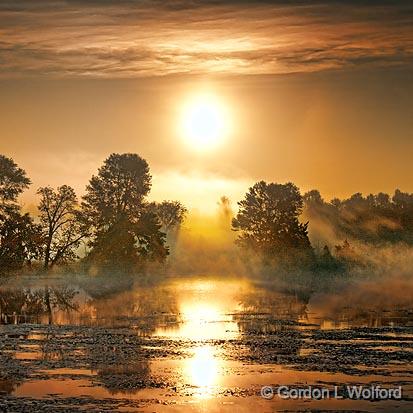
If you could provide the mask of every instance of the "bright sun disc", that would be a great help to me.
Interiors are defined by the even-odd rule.
[[[213,97],[207,96],[202,96],[192,101],[184,108],[183,115],[183,130],[186,141],[195,148],[201,150],[209,149],[217,146],[224,137],[227,127],[227,121],[224,108]]]

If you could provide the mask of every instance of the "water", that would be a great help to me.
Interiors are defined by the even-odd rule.
[[[201,411],[238,412],[318,409],[368,411],[411,411],[413,407],[413,318],[412,303],[406,286],[402,294],[395,295],[385,288],[377,295],[372,294],[368,283],[357,286],[358,292],[364,288],[366,300],[360,300],[351,288],[338,287],[327,292],[305,290],[279,291],[275,285],[258,283],[243,279],[210,277],[170,278],[153,283],[149,281],[72,278],[70,283],[53,280],[30,280],[23,289],[15,284],[3,285],[0,290],[2,321],[10,323],[0,326],[2,373],[0,377],[0,394],[9,411],[19,411],[22,405],[33,406],[32,410],[45,409],[97,409],[140,411]],[[331,389],[349,384],[403,387],[403,400],[367,401],[346,399],[304,400],[263,399],[260,395],[261,386],[290,386],[299,388],[311,385]],[[47,293],[51,306],[44,305]]]

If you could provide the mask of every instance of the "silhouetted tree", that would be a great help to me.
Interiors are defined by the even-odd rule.
[[[167,257],[168,250],[165,246],[165,234],[159,230],[160,225],[155,215],[148,212],[143,214],[137,222],[131,222],[127,217],[119,218],[117,222],[110,226],[107,231],[101,233],[95,240],[91,251],[87,260],[107,269],[117,269],[129,272],[141,267],[145,260],[161,261]]]
[[[219,201],[218,202],[218,212],[219,216],[220,224],[224,229],[230,228],[232,219],[233,217],[233,211],[231,207],[231,203],[230,199],[226,196],[221,196]]]
[[[93,176],[87,188],[82,204],[82,214],[83,224],[90,229],[90,244],[91,250],[88,257],[89,261],[104,267],[113,267],[125,270],[132,270],[146,259],[152,259],[162,261],[168,253],[165,243],[165,234],[160,231],[161,226],[154,214],[148,214],[145,198],[151,188],[151,177],[147,162],[135,154],[113,154],[106,159],[97,176]]]
[[[13,160],[0,154],[0,272],[5,273],[15,270],[21,269],[25,263],[29,263],[34,259],[38,258],[39,252],[38,246],[40,243],[41,237],[39,226],[34,223],[29,214],[22,214],[16,198],[30,185],[30,181],[23,169],[19,168]]]
[[[297,187],[291,183],[284,184],[269,183],[262,181],[251,187],[242,201],[238,202],[239,210],[237,215],[232,222],[233,230],[241,232],[236,242],[241,246],[263,255],[267,259],[275,259],[282,262],[293,259],[308,260],[312,254],[312,249],[308,237],[307,223],[300,223],[298,218],[302,210],[303,204],[302,198]]]
[[[333,198],[330,202],[331,205],[338,209],[341,205],[341,200],[337,198]]]
[[[161,225],[162,230],[168,234],[172,231],[176,231],[181,226],[184,221],[188,211],[179,201],[164,201],[159,203],[153,202],[149,204],[148,209],[154,213],[157,217]]]
[[[44,242],[43,249],[43,266],[46,270],[52,267],[57,263],[63,263],[77,258],[76,250],[79,246],[81,241],[86,235],[85,227],[81,227],[78,217],[78,201],[74,190],[70,186],[64,185],[59,187],[55,190],[50,187],[42,187],[37,192],[41,197],[39,205],[40,220],[42,229]]]
[[[345,268],[343,261],[335,257],[331,254],[330,249],[326,244],[316,258],[316,265],[314,269],[317,271],[318,275],[322,275],[324,272],[329,274],[334,273],[342,273]]]
[[[120,217],[126,216],[130,219],[135,219],[139,217],[144,209],[145,197],[149,192],[151,187],[151,176],[149,172],[149,167],[146,161],[135,154],[111,154],[104,162],[103,166],[98,171],[98,175],[92,177],[86,189],[86,193],[83,199],[82,206],[84,215],[88,220],[92,228],[96,232],[103,230],[118,221]]]
[[[21,214],[19,210],[11,210],[8,214],[0,213],[0,273],[5,273],[20,269],[26,264],[31,264],[31,262],[40,258],[43,239],[40,226],[34,223],[29,214]]]
[[[303,195],[303,199],[304,203],[311,205],[322,205],[324,202],[323,198],[321,196],[320,192],[317,190],[313,190],[309,191]]]
[[[166,233],[161,231],[161,224],[160,224],[157,216],[151,211],[144,211],[141,216],[138,222],[137,222],[135,234],[137,243],[137,247],[139,255],[142,258],[153,261],[164,261],[170,250],[165,246],[166,238]]]
[[[370,194],[365,198],[361,193],[357,193],[344,200],[334,199],[329,203],[325,202],[312,191],[304,195],[305,215],[313,224],[314,229],[320,228],[320,235],[323,231],[327,234],[334,234],[335,238],[348,239],[377,244],[389,242],[401,242],[413,244],[413,195],[396,190],[392,198],[386,193]],[[321,242],[328,242],[328,239],[322,237]]]
[[[406,193],[401,191],[398,189],[396,189],[393,198],[392,196],[392,200],[395,206],[400,209],[408,209],[412,207],[413,205],[413,194]]]
[[[17,198],[31,183],[24,170],[18,167],[16,163],[10,158],[5,157],[4,155],[0,155],[0,209],[3,209],[12,203],[16,202]]]
[[[187,215],[187,209],[178,201],[164,201],[159,203],[155,202],[148,204],[147,212],[154,214],[154,218],[160,223],[160,230],[166,234],[166,242],[168,245],[168,250],[172,255],[175,251],[176,243],[179,231]],[[158,251],[162,254],[162,249],[158,247]],[[149,220],[149,214],[146,219]],[[152,226],[156,223],[153,221]],[[160,245],[158,241],[158,246]]]

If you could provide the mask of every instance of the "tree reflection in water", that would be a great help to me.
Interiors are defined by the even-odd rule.
[[[291,325],[298,324],[303,320],[307,318],[307,302],[296,295],[283,294],[276,291],[260,290],[253,290],[240,297],[240,302],[243,309],[233,317],[237,321],[240,331],[246,334],[250,333],[257,334],[261,333],[265,334],[280,331]]]
[[[244,341],[246,345],[250,349],[250,353],[254,355],[256,348],[256,336],[268,337],[268,342],[266,358],[273,361],[281,361],[280,356],[297,356],[302,346],[302,334],[298,327],[307,316],[307,302],[302,300],[296,295],[291,295],[269,290],[260,290],[254,289],[240,297],[240,302],[243,310],[234,316],[234,320],[237,322],[239,330],[245,337]]]
[[[53,313],[57,311],[68,312],[77,310],[78,306],[75,300],[78,291],[70,287],[46,287],[42,288],[4,288],[0,289],[0,323],[7,324],[32,323],[40,323],[45,322],[45,316],[51,325],[53,321]]]
[[[80,309],[82,316],[82,324],[110,327],[133,329],[133,334],[125,336],[121,332],[126,330],[119,330],[119,334],[112,333],[97,341],[96,345],[90,348],[91,369],[97,372],[97,380],[113,394],[132,394],[143,388],[158,387],[163,384],[151,377],[150,361],[142,356],[142,341],[138,338],[152,335],[161,326],[179,323],[179,314],[175,294],[158,282],[145,285],[128,277],[121,279],[103,279],[103,286],[91,283],[84,287],[89,297],[85,306]]]
[[[179,320],[179,314],[175,296],[173,292],[161,286],[142,286],[138,288],[132,288],[127,290],[95,294],[88,292],[91,296],[87,303],[88,313],[83,314],[83,323],[88,324],[110,327],[132,327],[140,336],[150,336],[159,326],[177,323]]]

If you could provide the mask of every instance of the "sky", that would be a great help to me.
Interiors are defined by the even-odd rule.
[[[148,161],[153,177],[152,199],[179,199],[193,210],[213,211],[221,195],[228,195],[235,204],[253,183],[261,179],[281,183],[293,181],[303,192],[317,187],[326,198],[345,197],[355,192],[392,192],[396,187],[413,193],[413,169],[411,165],[413,146],[413,3],[406,1],[211,1],[181,0],[170,2],[143,0],[28,0],[14,1],[2,0],[0,4],[0,152],[11,157],[26,170],[34,185],[21,199],[28,209],[35,200],[35,191],[39,186],[69,184],[81,195],[89,179],[110,153],[136,152]],[[182,120],[187,106],[206,93],[219,104],[228,127],[215,147],[201,150],[183,137]]]

